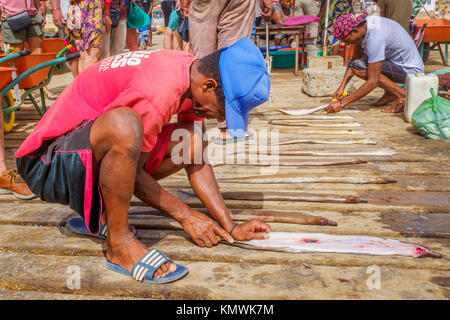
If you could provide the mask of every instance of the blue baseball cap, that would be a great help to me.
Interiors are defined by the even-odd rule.
[[[228,47],[223,48],[219,60],[219,66],[223,90],[225,98],[225,113],[227,128],[231,136],[235,138],[240,138],[244,137],[247,130],[249,113],[252,109],[265,102],[269,98],[270,86],[270,79],[263,56],[260,51],[250,39],[245,37]]]

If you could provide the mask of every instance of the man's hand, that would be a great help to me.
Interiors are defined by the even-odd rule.
[[[195,243],[201,247],[205,247],[205,246],[209,248],[218,243],[222,239],[223,239],[230,243],[233,243],[233,238],[213,220],[205,215],[195,210],[191,209],[186,218],[181,221],[180,222],[184,230],[192,239]]]
[[[330,113],[335,113],[341,111],[342,109],[341,103],[338,101],[334,101],[333,103],[332,101],[326,109],[327,112]]]
[[[269,238],[269,232],[271,232],[271,227],[268,225],[256,219],[253,219],[247,222],[239,224],[234,228],[232,232],[232,236],[235,240],[242,241],[247,241],[255,239],[260,239],[260,240]]]
[[[106,32],[107,34],[111,33],[112,21],[110,17],[111,16],[105,15],[104,20],[105,18],[105,22]]]
[[[336,101],[341,99],[343,96],[345,88],[341,87],[339,87],[333,95],[332,98],[332,100],[336,100]]]
[[[63,26],[65,23],[65,21],[62,14],[60,10],[59,9],[57,10],[52,10],[52,16],[54,24],[59,28],[63,28]]]
[[[274,12],[274,8],[273,1],[271,0],[261,0],[260,3],[261,10],[261,14],[262,18],[266,21],[270,21]]]
[[[180,11],[183,18],[188,18],[189,13],[189,9],[191,2],[191,0],[181,0],[180,4],[181,10],[182,11]]]

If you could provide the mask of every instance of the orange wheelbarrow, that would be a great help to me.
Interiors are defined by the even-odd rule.
[[[24,93],[20,96],[20,100],[14,104],[10,99],[2,99],[2,109],[5,119],[8,119],[10,113],[15,112],[27,98],[31,101],[41,116],[43,116],[47,110],[46,105],[44,92],[43,88],[50,82],[54,70],[57,65],[73,59],[79,58],[79,53],[63,56],[66,51],[71,47],[69,45],[58,53],[51,53],[31,54],[29,49],[21,52],[0,57],[0,67],[6,62],[13,63],[17,71],[17,77],[14,79],[8,78],[8,82],[4,85],[0,86],[0,97],[6,97],[11,89],[18,84],[19,88],[24,90]],[[33,96],[32,93],[38,90],[40,94],[40,105]]]

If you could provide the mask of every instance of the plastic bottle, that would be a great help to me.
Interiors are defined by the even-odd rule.
[[[407,122],[411,122],[411,117],[415,110],[419,107],[421,103],[430,98],[431,98],[430,89],[433,88],[438,93],[439,81],[437,75],[431,74],[426,75],[422,73],[417,74],[412,74],[408,75],[406,83],[406,101],[404,110],[405,116]]]

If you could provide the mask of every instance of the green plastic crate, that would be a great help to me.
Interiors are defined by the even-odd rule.
[[[275,68],[291,68],[295,66],[295,49],[291,49],[293,50],[286,50],[270,51],[270,55],[272,58],[272,67]],[[303,51],[299,50],[299,63],[301,60],[302,52]],[[265,56],[265,53],[262,54]]]

